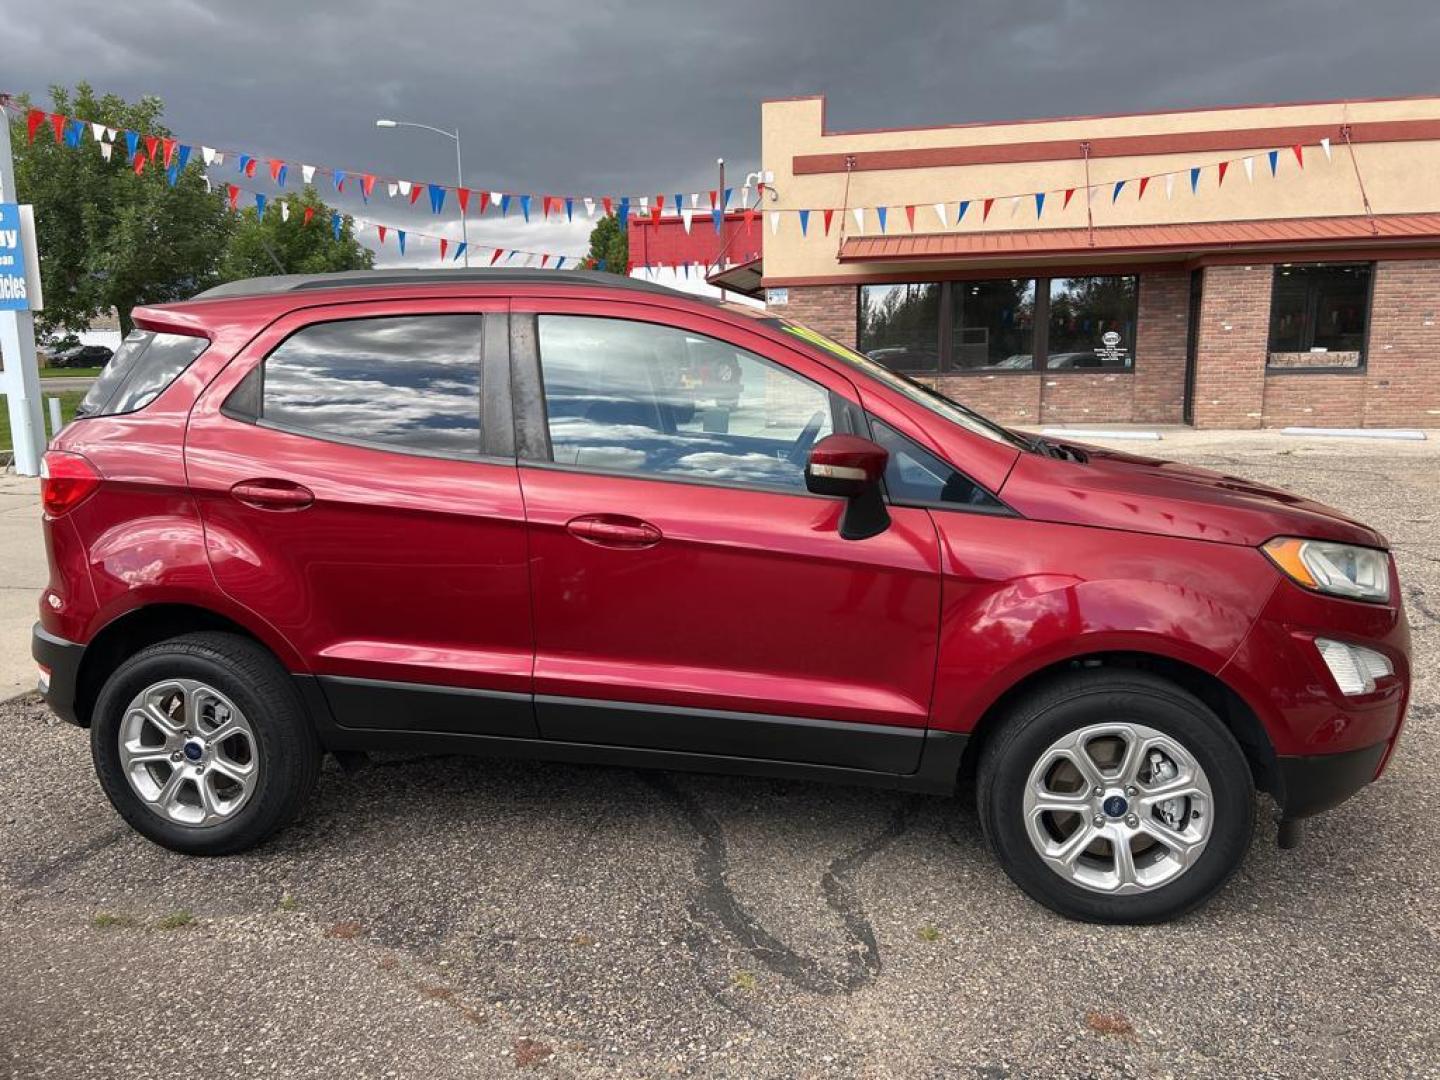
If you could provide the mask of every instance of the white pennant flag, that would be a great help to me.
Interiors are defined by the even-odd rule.
[[[504,193],[497,191],[490,191],[490,202],[497,207],[502,203]],[[408,190],[404,193],[408,194]]]
[[[204,182],[207,195],[212,192],[211,180],[208,174],[202,174],[202,178]]]
[[[387,183],[387,191],[388,197],[392,198],[396,197],[398,190],[398,183],[392,181]]]
[[[1099,189],[1099,185],[1088,187],[1087,192],[1087,202],[1093,204]]]
[[[1254,169],[1254,161],[1253,157],[1248,156],[1242,159],[1242,164],[1248,181],[1253,183]]]
[[[113,144],[108,142],[102,142],[100,146],[102,157],[107,162],[111,160],[111,156],[114,148]]]
[[[282,222],[288,222],[290,215],[290,208],[289,201],[285,200],[280,203],[280,211]]]
[[[649,198],[645,196],[641,196],[639,199],[640,212],[643,216],[649,213]]]
[[[214,164],[217,166],[223,166],[225,159],[225,153],[217,151],[214,156]]]
[[[316,168],[312,165],[306,165],[302,164],[301,168],[302,174],[302,179],[304,183],[308,184],[312,182],[315,174]]]
[[[408,197],[411,193],[412,185],[410,181],[400,180],[395,184],[400,195]]]
[[[1175,173],[1167,173],[1165,176],[1165,193],[1167,201],[1172,200],[1175,180]]]
[[[1012,196],[1010,202],[1011,203],[1010,214],[1013,217],[1016,213],[1021,200],[1021,196]]]
[[[107,140],[113,143],[119,135],[117,129],[107,126],[105,130]]]
[[[939,220],[942,228],[947,227],[946,209],[945,204],[936,202],[933,206]]]
[[[1332,161],[1331,145],[1331,141],[1329,137],[1325,137],[1320,140],[1321,147],[1328,161]]]
[[[103,124],[92,122],[90,126],[93,140],[98,143],[104,141],[105,127]]]
[[[594,219],[596,208],[596,203],[593,197],[584,197],[583,202],[588,218],[592,220]]]
[[[212,164],[215,158],[216,152],[213,148],[206,146],[201,146],[201,153],[204,164],[208,166]]]
[[[689,195],[691,209],[697,209],[699,204],[700,194],[697,192]]]
[[[682,210],[681,217],[684,229],[688,235],[691,231],[694,209],[687,207]]]
[[[865,228],[865,213],[864,208],[856,207],[852,211],[856,224],[858,230],[863,233]]]
[[[768,215],[771,229],[772,235],[777,235],[780,222],[780,213],[777,211],[770,211]]]

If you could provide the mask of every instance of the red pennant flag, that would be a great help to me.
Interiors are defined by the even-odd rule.
[[[28,142],[33,144],[38,130],[45,120],[46,115],[42,110],[35,108],[30,108],[27,114],[27,126]]]
[[[652,224],[655,228],[659,228],[662,211],[662,206],[658,203],[651,207],[650,215]]]
[[[412,206],[417,202],[425,185],[418,183],[412,182],[409,201]]]
[[[163,151],[162,156],[163,166],[167,169],[171,166],[172,159],[178,144],[176,139],[167,137],[162,140],[162,145]]]
[[[1303,152],[1302,144],[1295,144],[1292,148],[1292,150],[1300,167],[1303,169],[1304,165]]]
[[[824,234],[828,236],[831,226],[834,213],[834,209],[824,209],[823,214]]]
[[[245,175],[248,177],[253,178],[255,175],[258,163],[258,159],[252,158],[247,161],[245,169]]]
[[[367,201],[373,190],[376,180],[374,174],[362,174],[362,192]]]
[[[607,196],[602,198],[603,211],[606,216],[610,216],[612,213],[612,198]],[[713,204],[713,192],[712,194],[712,206]]]
[[[995,199],[992,197],[984,199],[983,204],[983,208],[982,221],[987,220]]]
[[[1143,199],[1150,177],[1146,176],[1140,179],[1137,199]]]
[[[708,193],[710,209],[714,211],[717,206],[718,194],[717,190],[710,190]]]
[[[470,193],[470,189],[456,188],[456,196],[463,214],[468,211],[468,206]]]
[[[542,252],[541,265],[540,263],[541,268],[545,268],[548,262],[549,256],[548,254],[543,254]]]
[[[442,261],[445,259],[448,248],[448,241],[442,237],[439,242],[439,247],[440,257]]]
[[[1076,189],[1072,187],[1065,190],[1062,206],[1062,210],[1069,207],[1068,205],[1072,198]]]
[[[551,210],[552,197],[549,195],[542,195],[542,219],[547,221]]]
[[[483,190],[479,192],[480,198],[479,209],[479,213],[483,215],[485,213],[490,201],[490,195],[488,191]]]
[[[905,211],[910,231],[914,232],[915,216],[915,207],[912,203],[905,206]]]
[[[64,129],[67,123],[67,117],[60,114],[51,114],[50,120],[54,135],[54,140],[56,144],[62,143]]]
[[[656,197],[656,208],[662,212],[665,204],[665,197],[663,194]]]
[[[303,224],[308,226],[311,222],[314,216],[315,210],[313,207],[306,207],[304,211]]]
[[[144,140],[147,158],[154,159],[159,148],[160,141],[158,137],[151,135],[145,135]]]
[[[1221,161],[1218,165],[1218,177],[1217,186],[1222,185],[1227,171],[1229,162],[1227,161]]]
[[[269,172],[272,181],[278,183],[279,175],[281,170],[284,166],[284,162],[279,159],[271,159],[269,165]]]
[[[380,244],[381,243],[383,246],[387,233],[387,227],[383,225],[376,225]]]
[[[226,185],[228,204],[231,209],[238,209],[238,197],[240,193],[240,189],[235,185],[231,184]]]
[[[142,174],[148,159],[145,154],[138,151],[133,160],[133,167],[134,173],[138,176]]]
[[[495,248],[489,264],[493,266],[497,262],[503,253],[503,249]]]

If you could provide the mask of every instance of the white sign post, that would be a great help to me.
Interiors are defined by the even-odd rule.
[[[36,477],[46,442],[34,334],[34,312],[43,306],[32,208],[15,204],[17,197],[8,118],[0,114],[0,365],[0,393],[4,393],[8,407],[16,473]]]

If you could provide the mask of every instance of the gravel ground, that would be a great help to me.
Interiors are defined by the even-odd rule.
[[[1230,436],[1163,444],[1167,455],[1293,488],[1376,523],[1397,547],[1414,634],[1418,681],[1407,736],[1385,780],[1311,826],[1299,851],[1278,852],[1268,812],[1242,871],[1208,908],[1170,926],[1140,929],[1071,925],[1024,899],[983,851],[973,810],[959,802],[795,783],[460,759],[386,760],[352,778],[329,766],[304,820],[260,851],[224,860],[185,859],[148,844],[119,824],[92,777],[85,733],[54,723],[34,697],[0,707],[0,1073],[28,1077],[225,1075],[431,1077],[507,1075],[813,1077],[1440,1076],[1440,856],[1433,837],[1440,720],[1440,458],[1435,444],[1303,443]]]

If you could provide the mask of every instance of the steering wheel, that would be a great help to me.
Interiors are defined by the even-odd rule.
[[[815,443],[825,419],[825,414],[823,410],[817,410],[809,420],[786,458],[789,463],[804,466],[808,458],[808,454]]]

